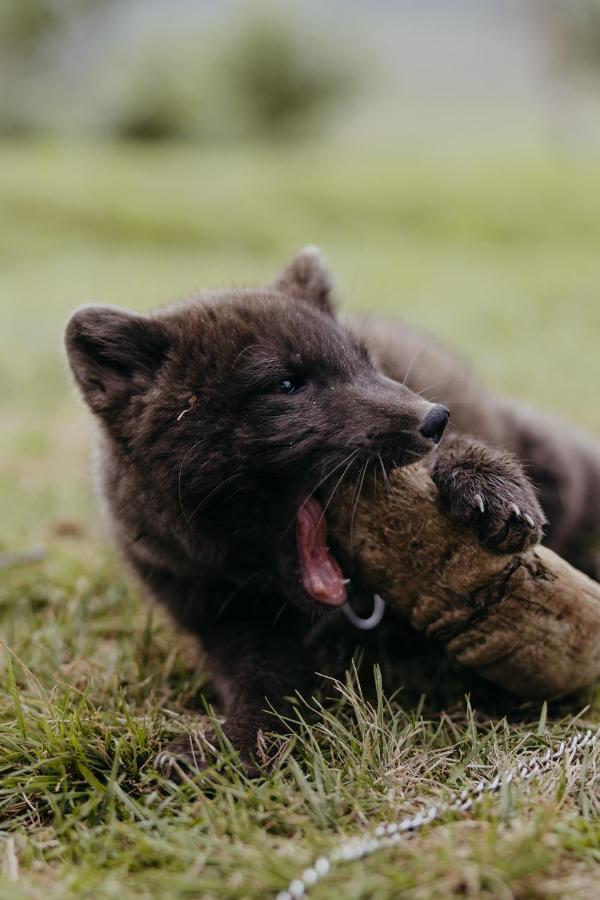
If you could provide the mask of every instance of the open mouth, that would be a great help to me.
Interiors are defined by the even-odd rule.
[[[313,496],[302,502],[297,515],[297,546],[300,565],[301,582],[308,595],[318,602],[331,607],[341,606],[347,599],[346,580],[343,575],[339,565],[327,546],[327,527],[322,506]]]
[[[323,506],[312,494],[300,504],[296,519],[296,541],[300,572],[300,581],[306,594],[318,603],[331,607],[340,607],[348,600],[347,586],[349,579],[344,578],[339,564],[327,545],[327,526]],[[408,465],[424,457],[433,450],[439,441],[448,418],[448,410],[441,406],[434,406],[433,410],[438,417],[427,433],[416,433],[410,447],[399,441],[397,436],[391,436],[389,448],[382,442],[375,458],[367,460],[376,473],[380,464],[385,479],[386,473],[399,466]]]

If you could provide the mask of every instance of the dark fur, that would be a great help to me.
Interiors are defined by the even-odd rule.
[[[74,376],[99,425],[97,452],[98,478],[117,543],[151,595],[167,606],[178,621],[200,637],[224,705],[226,734],[251,766],[258,731],[275,727],[269,704],[285,712],[285,697],[308,688],[314,671],[309,638],[317,604],[304,592],[299,577],[294,518],[303,499],[316,489],[324,504],[339,479],[427,458],[444,507],[459,520],[472,525],[490,548],[517,550],[539,540],[544,519],[532,482],[537,483],[549,517],[548,544],[591,572],[596,562],[586,541],[599,528],[600,454],[596,446],[572,432],[495,398],[476,386],[451,356],[395,324],[374,322],[337,323],[331,303],[329,277],[315,251],[304,251],[271,286],[261,289],[204,294],[147,318],[105,308],[85,308],[75,313],[66,330],[66,347]],[[419,431],[431,404],[413,390],[451,400],[453,430],[437,449]],[[299,390],[282,394],[281,381],[295,378]],[[172,749],[175,755],[189,758],[192,747],[185,742]],[[530,482],[517,458],[526,463]]]

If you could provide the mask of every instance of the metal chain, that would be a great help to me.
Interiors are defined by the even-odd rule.
[[[496,775],[491,781],[482,780],[474,786],[455,793],[447,801],[399,821],[379,824],[375,829],[359,837],[349,839],[335,848],[329,855],[321,855],[283,890],[277,894],[276,900],[294,900],[305,896],[310,889],[328,875],[332,867],[339,863],[360,859],[378,851],[395,845],[412,836],[422,828],[450,814],[466,814],[487,795],[496,794],[505,785],[531,782],[552,771],[565,761],[567,765],[571,764],[587,749],[600,742],[600,730],[575,733],[568,742],[562,741],[556,750],[548,747],[545,752],[539,751],[529,756],[526,763],[521,763]]]

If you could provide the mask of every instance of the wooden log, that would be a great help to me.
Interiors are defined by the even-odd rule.
[[[473,532],[451,521],[438,505],[436,488],[423,466],[416,465],[392,471],[389,477],[393,491],[384,491],[380,478],[375,489],[372,483],[362,494],[353,515],[354,487],[337,492],[328,510],[329,538],[344,569],[365,589],[377,593],[416,629],[440,641],[457,661],[524,698],[555,698],[589,685],[600,677],[600,585],[541,545],[520,554],[495,554],[484,549]]]

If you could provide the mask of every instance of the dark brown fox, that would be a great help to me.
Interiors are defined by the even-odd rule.
[[[377,320],[338,322],[332,302],[330,278],[317,251],[309,249],[299,254],[274,282],[260,289],[207,292],[146,317],[102,306],[77,310],[66,328],[66,350],[76,382],[98,423],[97,474],[116,542],[148,593],[166,606],[179,623],[199,636],[224,706],[224,732],[251,769],[259,730],[273,730],[278,722],[268,707],[286,711],[286,697],[307,689],[315,669],[308,647],[317,610],[347,629],[340,612],[347,600],[347,582],[326,542],[326,500],[341,480],[426,459],[444,506],[452,516],[476,529],[483,543],[494,550],[518,550],[539,541],[546,524],[546,543],[591,574],[599,574],[591,542],[600,529],[600,449],[574,430],[485,392],[450,354],[399,324]],[[186,737],[160,756],[167,767],[176,758],[192,767],[200,767],[195,741]],[[392,627],[389,615],[379,628]]]

